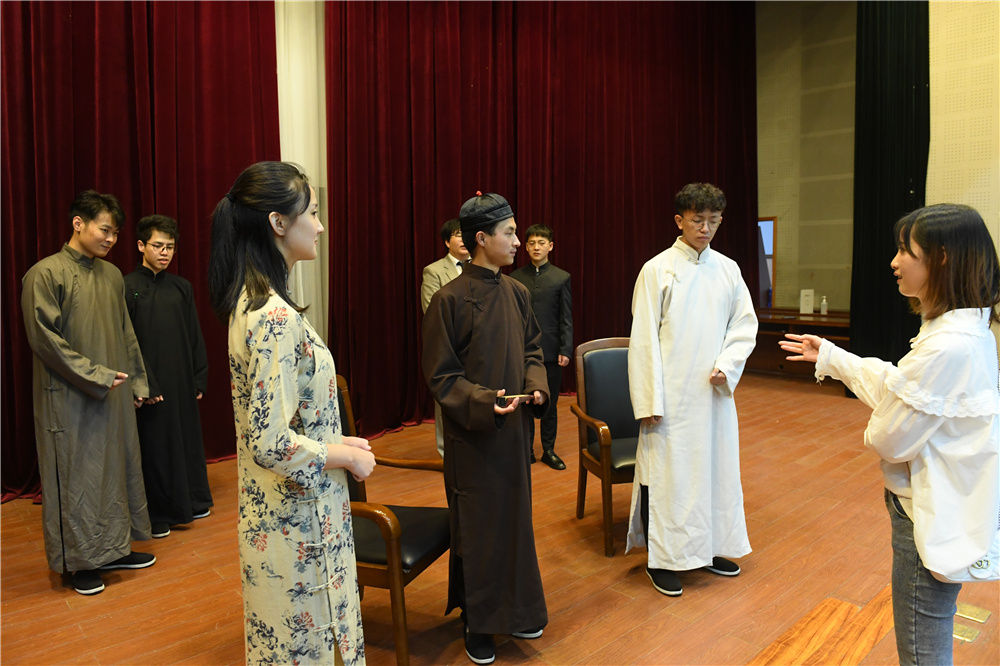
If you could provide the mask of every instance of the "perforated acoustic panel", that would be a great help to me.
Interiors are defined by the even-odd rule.
[[[975,207],[982,215],[1000,249],[1000,2],[946,2],[934,1],[929,4],[931,133],[926,194],[928,204],[944,202],[961,203]]]

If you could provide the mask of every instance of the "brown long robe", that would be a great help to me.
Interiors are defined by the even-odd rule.
[[[507,634],[546,625],[547,615],[533,536],[528,431],[532,411],[540,412],[544,405],[520,407],[507,416],[497,416],[493,409],[499,388],[510,394],[539,392],[549,398],[540,342],[540,331],[530,306],[530,294],[519,282],[501,274],[469,263],[461,276],[441,288],[433,297],[423,320],[423,372],[435,399],[440,403],[444,420],[444,459],[446,495],[451,513],[451,540],[448,611],[463,606],[470,630],[477,633]]]
[[[22,309],[28,341],[34,353],[33,388],[35,433],[43,495],[43,531],[49,567],[59,573],[97,568],[129,553],[131,539],[150,539],[150,533],[133,401],[134,396],[148,397],[149,391],[140,350],[125,305],[121,271],[107,261],[85,257],[65,244],[61,251],[36,263],[23,278]],[[126,384],[110,390],[117,371],[130,375]]]

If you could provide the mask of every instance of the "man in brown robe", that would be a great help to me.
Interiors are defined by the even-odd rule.
[[[71,207],[73,235],[61,251],[38,262],[23,277],[22,308],[28,341],[34,353],[33,392],[36,443],[43,496],[43,531],[49,567],[57,573],[70,573],[72,586],[82,594],[97,594],[105,588],[99,570],[148,567],[156,561],[153,555],[131,551],[131,539],[150,539],[150,532],[134,409],[150,395],[140,350],[125,306],[123,277],[117,268],[103,259],[114,245],[124,216],[115,197],[89,190],[80,194]]]
[[[526,403],[540,415],[549,392],[540,343],[541,333],[531,309],[531,296],[524,286],[500,272],[500,267],[512,264],[518,245],[513,212],[505,199],[493,193],[470,198],[462,207],[460,217],[464,241],[474,256],[461,275],[441,288],[432,298],[423,321],[423,372],[436,401],[441,404],[444,423],[444,460],[446,493],[451,515],[451,540],[448,611],[461,606],[465,623],[465,648],[470,659],[477,664],[491,663],[495,657],[493,634],[510,634],[519,638],[538,638],[548,620],[533,536],[528,432],[532,414],[518,406]]]

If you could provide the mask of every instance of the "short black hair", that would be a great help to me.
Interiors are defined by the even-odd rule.
[[[525,241],[532,236],[541,236],[549,241],[553,241],[554,235],[552,229],[545,225],[541,224],[533,224],[526,229],[525,234]]]
[[[164,215],[154,214],[143,217],[137,223],[137,238],[144,243],[148,242],[152,235],[153,231],[159,231],[177,241],[179,237],[177,221],[172,218]]]
[[[674,200],[675,214],[682,215],[688,211],[700,212],[704,210],[716,211],[720,212],[725,210],[727,203],[726,198],[721,189],[709,183],[689,183],[676,193]]]
[[[507,218],[498,220],[487,226],[478,228],[471,230],[466,230],[462,232],[463,242],[470,254],[470,257],[474,258],[479,248],[479,244],[476,241],[476,235],[479,231],[483,231],[487,235],[492,236],[496,234],[497,228],[501,222],[505,222],[511,218]]]
[[[103,194],[91,189],[79,193],[70,206],[70,218],[80,217],[87,222],[94,220],[103,212],[108,212],[116,225],[120,228],[124,221],[124,213],[120,204],[116,197],[111,194]]]
[[[457,218],[451,218],[443,223],[440,229],[440,235],[444,243],[448,243],[455,232],[460,231],[460,220]]]

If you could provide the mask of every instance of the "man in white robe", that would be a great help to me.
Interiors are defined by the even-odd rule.
[[[739,565],[724,558],[739,558],[751,552],[746,530],[739,466],[738,422],[733,393],[756,341],[757,321],[749,292],[735,262],[708,247],[721,222],[726,200],[721,190],[704,182],[686,185],[675,197],[675,221],[682,234],[671,247],[648,261],[639,272],[633,295],[633,318],[628,358],[630,393],[636,419],[641,420],[626,553],[636,546],[648,546],[647,574],[657,590],[672,597],[682,594],[679,572],[704,567],[719,575],[734,576],[740,573]]]

